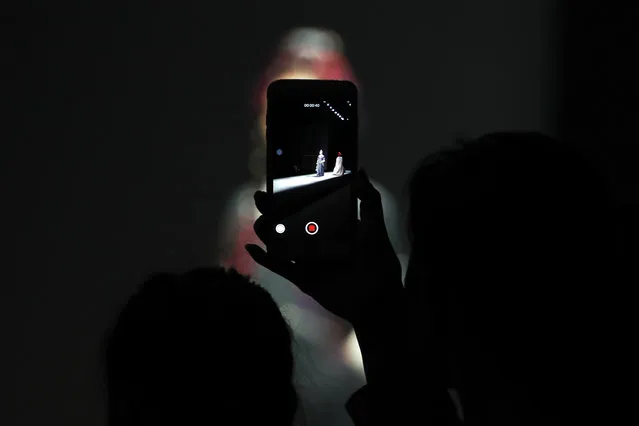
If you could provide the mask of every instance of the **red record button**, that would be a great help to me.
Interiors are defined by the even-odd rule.
[[[315,235],[318,231],[319,227],[318,226],[315,222],[309,222],[306,226],[306,232],[310,235]]]

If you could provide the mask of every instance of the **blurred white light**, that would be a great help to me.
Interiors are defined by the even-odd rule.
[[[283,224],[280,224],[276,225],[275,229],[278,234],[283,234],[285,232],[286,228]]]
[[[363,361],[357,338],[355,332],[351,331],[345,340],[342,349],[344,359],[349,366],[359,373],[363,375]]]

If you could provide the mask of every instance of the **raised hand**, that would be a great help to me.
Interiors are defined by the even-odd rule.
[[[268,253],[270,231],[276,219],[270,215],[272,211],[268,195],[260,190],[255,195],[256,206],[262,214],[254,224],[256,233],[266,246],[266,250],[256,245],[250,244],[245,247],[256,262],[290,281],[329,311],[357,326],[383,314],[384,306],[401,292],[402,286],[401,266],[392,246],[385,227],[381,197],[364,172],[360,170],[353,183],[353,190],[360,202],[360,219],[357,225],[355,250],[343,250],[339,246],[324,258],[316,258],[307,262],[294,262]],[[322,265],[323,271],[330,271],[331,277],[336,279],[327,280],[323,273],[318,273],[317,265]]]

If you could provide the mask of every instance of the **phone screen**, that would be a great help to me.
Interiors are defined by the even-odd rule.
[[[268,91],[267,122],[267,191],[271,196],[276,210],[280,212],[273,230],[279,249],[292,259],[306,255],[311,256],[330,249],[333,244],[348,244],[353,237],[357,218],[357,201],[352,193],[350,184],[358,168],[358,143],[357,90],[354,83],[343,81],[309,80],[279,80],[270,85]]]

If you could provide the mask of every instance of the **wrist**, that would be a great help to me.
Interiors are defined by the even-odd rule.
[[[388,291],[383,294],[379,295],[362,307],[356,316],[353,317],[350,322],[354,330],[363,334],[367,334],[370,332],[380,332],[387,329],[394,328],[397,324],[402,322],[403,301],[402,301],[404,293],[403,287],[400,282],[400,285],[394,287],[395,291]]]
[[[369,382],[378,380],[381,375],[385,375],[389,365],[393,365],[393,359],[397,356],[401,357],[403,352],[402,347],[402,331],[405,326],[401,313],[401,297],[387,297],[383,304],[377,304],[376,309],[370,309],[358,316],[357,320],[351,322],[357,338],[365,368],[366,376]]]

